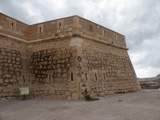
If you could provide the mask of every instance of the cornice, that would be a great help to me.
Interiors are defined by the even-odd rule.
[[[64,38],[62,39],[67,38],[78,37],[93,41],[104,44],[108,46],[109,46],[121,49],[128,50],[128,48],[126,48],[114,45],[114,44],[107,43],[106,41],[100,40],[93,37],[86,36],[78,33],[74,33],[64,36],[60,36],[54,37],[56,36],[47,37],[42,39],[38,39],[29,41],[25,39],[19,38],[12,35],[9,35],[5,33],[0,33],[1,36],[7,37],[17,41],[20,42],[28,44],[37,43],[41,42],[45,42],[53,40],[61,39]]]

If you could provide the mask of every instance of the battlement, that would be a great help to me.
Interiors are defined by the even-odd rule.
[[[30,43],[28,42],[33,42],[45,40],[57,39],[66,37],[70,37],[77,36],[103,43],[111,46],[118,47],[124,49],[126,49],[125,37],[121,34],[104,27],[86,19],[78,16],[72,16],[49,21],[35,24],[31,25],[26,24],[20,21],[10,17],[1,13],[0,14],[0,33],[1,35],[5,35],[16,38],[18,39]]]

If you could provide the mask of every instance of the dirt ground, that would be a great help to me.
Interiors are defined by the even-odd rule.
[[[1,101],[0,104],[0,120],[160,120],[160,90],[143,90],[143,91],[135,93],[131,93],[120,95],[111,95],[104,98],[100,98],[100,99],[101,100],[92,102],[78,101],[63,101],[43,100],[39,100],[11,101]]]

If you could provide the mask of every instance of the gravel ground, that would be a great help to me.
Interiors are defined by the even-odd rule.
[[[92,102],[80,101],[64,101],[42,100],[36,100],[14,101],[1,101],[0,104],[0,120],[160,120],[160,90],[145,90],[135,93],[131,93],[120,95],[111,95],[104,98],[100,98],[100,99],[101,100]]]

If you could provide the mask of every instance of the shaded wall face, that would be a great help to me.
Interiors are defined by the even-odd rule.
[[[69,39],[66,39],[58,41],[52,41],[39,42],[31,44],[25,44],[9,38],[5,37],[0,37],[0,41],[4,45],[0,44],[0,93],[1,91],[0,97],[19,97],[19,88],[21,87],[28,86],[30,89],[30,95],[33,97],[44,97],[48,96],[52,97],[56,99],[78,99],[77,92],[77,87],[75,86],[76,80],[76,72],[74,68],[76,64],[75,61],[77,53],[77,48],[72,45],[71,44]]]
[[[28,84],[27,72],[26,68],[27,64],[26,53],[26,45],[22,43],[16,41],[12,39],[10,39],[6,37],[0,36],[0,72],[0,97],[13,97],[17,96],[18,92],[18,88],[21,86],[23,86],[26,84]]]
[[[77,91],[74,91],[75,74],[75,70],[74,72],[73,69],[75,65],[75,61],[77,50],[75,47],[70,46],[70,40],[63,40],[59,41],[54,41],[38,43],[33,44],[29,47],[32,52],[31,51],[30,58],[30,73],[31,91],[33,96],[42,96],[40,97],[48,96],[57,99],[74,99],[74,97],[73,93]]]
[[[84,90],[87,89],[91,95],[96,96],[103,96],[108,94],[119,93],[127,92],[131,91],[135,91],[139,89],[139,85],[137,84],[136,77],[135,73],[126,50],[120,49],[102,44],[87,40],[83,40],[83,47],[81,47],[81,52],[79,55],[79,64],[81,69],[79,69],[80,79],[80,91],[82,94]]]

